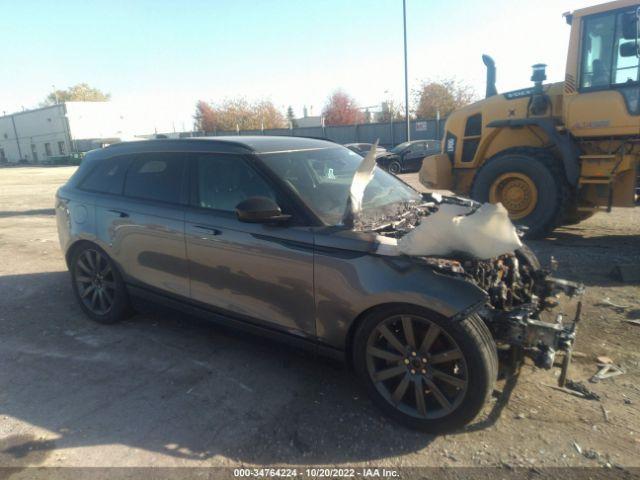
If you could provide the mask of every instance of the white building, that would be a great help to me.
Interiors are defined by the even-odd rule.
[[[21,161],[38,163],[51,161],[52,157],[69,155],[71,153],[84,152],[107,144],[133,139],[140,134],[154,132],[154,126],[139,112],[129,112],[125,106],[110,102],[67,102],[41,108],[0,116],[0,163]]]

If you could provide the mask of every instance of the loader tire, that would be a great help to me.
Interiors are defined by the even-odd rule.
[[[570,199],[567,206],[564,217],[561,223],[562,226],[576,225],[585,220],[592,217],[597,212],[593,211],[578,211],[578,202],[576,198],[576,194],[574,193],[570,195]]]
[[[526,147],[518,147],[501,152],[485,162],[475,176],[471,190],[471,198],[481,202],[501,202],[507,209],[513,222],[517,225],[526,227],[525,237],[529,239],[543,238],[552,232],[554,228],[561,225],[566,211],[569,195],[569,188],[562,165],[548,150]]]

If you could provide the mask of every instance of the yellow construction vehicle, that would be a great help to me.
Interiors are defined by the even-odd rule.
[[[429,188],[451,190],[471,197],[479,201],[500,202],[506,207],[513,221],[525,227],[529,238],[543,237],[558,226],[576,223],[591,216],[599,210],[609,210],[613,207],[631,207],[635,205],[638,161],[640,157],[640,2],[636,0],[619,0],[565,14],[566,21],[572,27],[564,82],[546,84],[545,64],[533,65],[532,87],[501,94],[495,90],[496,70],[492,59],[484,54],[483,60],[487,68],[486,98],[452,113],[446,121],[441,154],[425,158],[420,173],[421,182]]]

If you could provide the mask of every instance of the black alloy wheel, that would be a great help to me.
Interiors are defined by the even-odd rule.
[[[97,315],[105,315],[110,311],[113,305],[116,293],[115,288],[115,281],[114,274],[109,262],[98,250],[86,249],[79,255],[75,265],[75,280],[80,297],[85,307]]]
[[[460,348],[452,338],[436,324],[425,318],[411,315],[397,315],[389,318],[382,322],[371,332],[367,344],[367,371],[380,394],[393,406],[407,415],[422,419],[440,418],[449,414],[460,405],[468,386],[468,373],[465,360]]]
[[[94,244],[85,243],[74,249],[71,256],[70,268],[74,292],[83,310],[89,317],[98,322],[108,324],[115,323],[128,317],[131,312],[129,298],[123,281],[118,270],[113,262],[103,250]]]
[[[354,367],[374,403],[388,416],[408,427],[433,433],[441,433],[462,427],[474,419],[481,410],[493,389],[498,369],[497,349],[491,333],[482,319],[476,314],[461,320],[452,320],[416,306],[406,305],[391,305],[376,309],[361,321],[356,332],[352,351]]]

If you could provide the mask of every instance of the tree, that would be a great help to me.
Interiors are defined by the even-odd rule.
[[[86,83],[80,83],[63,90],[55,90],[48,95],[42,103],[43,106],[69,101],[81,101],[96,102],[109,100],[111,97],[110,93],[106,93],[96,88],[90,86]]]
[[[405,117],[404,112],[404,108],[403,104],[397,103],[392,100],[388,100],[381,103],[381,111],[376,114],[375,121],[381,123],[388,123],[392,121],[402,121]]]
[[[262,128],[284,128],[286,124],[284,116],[276,108],[271,101],[262,100],[251,103],[244,98],[225,99],[221,103],[213,104],[202,101],[197,102],[194,118],[196,126],[199,130],[211,132],[218,130],[222,131],[247,130],[258,130]]]
[[[289,106],[287,110],[286,118],[290,126],[293,128],[297,127],[297,123],[295,117],[292,106]]]
[[[196,105],[196,112],[194,116],[194,128],[196,131],[213,132],[216,128],[216,113],[214,109],[206,102],[202,101],[198,101]]]
[[[349,125],[363,123],[365,118],[363,113],[359,109],[355,100],[342,90],[336,90],[329,98],[323,110],[323,114],[326,125]]]
[[[416,118],[436,118],[438,111],[443,118],[453,111],[471,103],[476,99],[476,92],[468,85],[454,79],[446,79],[442,81],[425,81],[418,90],[414,91],[414,97],[416,105]]]

